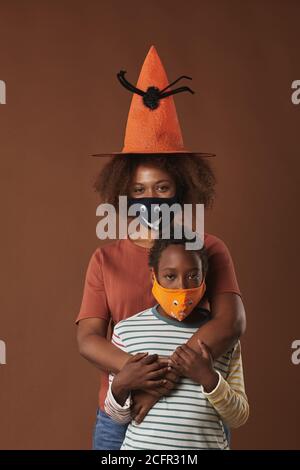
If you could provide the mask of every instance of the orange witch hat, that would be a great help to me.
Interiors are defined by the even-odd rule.
[[[128,116],[126,128],[124,145],[121,152],[114,152],[103,154],[96,154],[92,156],[124,155],[145,154],[163,154],[194,155],[210,157],[215,155],[210,153],[196,152],[192,152],[185,147],[183,141],[182,134],[176,111],[174,100],[171,95],[181,92],[186,91],[194,93],[189,87],[185,86],[171,90],[170,87],[183,78],[190,79],[190,77],[182,76],[170,85],[165,70],[154,46],[151,46],[143,64],[136,87],[129,83],[125,77],[125,71],[120,71],[117,76],[121,84],[126,88],[133,93],[132,99]]]

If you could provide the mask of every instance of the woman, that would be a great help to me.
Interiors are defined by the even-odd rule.
[[[152,306],[155,302],[151,293],[151,279],[147,262],[149,250],[154,240],[134,240],[126,239],[114,242],[97,249],[92,256],[87,273],[82,304],[78,319],[78,341],[80,353],[87,359],[102,370],[117,372],[122,369],[128,358],[127,354],[116,348],[106,339],[110,318],[115,324],[120,320]],[[214,196],[214,176],[207,163],[202,158],[188,157],[135,156],[130,159],[122,156],[115,158],[107,165],[99,176],[96,186],[103,200],[115,204],[119,194],[137,198],[142,197],[172,197],[179,193],[179,203],[190,202],[189,194],[209,208]],[[211,235],[205,234],[205,245],[208,252],[210,269],[207,279],[208,292],[207,298],[213,319],[200,328],[187,344],[196,349],[198,338],[208,345],[215,359],[228,350],[245,329],[245,314],[230,255],[222,241]],[[126,429],[110,420],[103,412],[103,402],[107,389],[107,374],[102,379],[94,447],[98,449],[119,449]],[[155,396],[140,393],[136,398],[137,420],[141,419],[156,401]],[[114,435],[109,435],[105,444],[105,434],[101,419],[108,421]]]
[[[205,156],[187,151],[183,145],[182,137],[172,96],[164,97],[161,93],[153,109],[153,99],[149,103],[138,95],[141,89],[151,91],[151,83],[157,84],[156,91],[168,88],[166,74],[155,50],[152,46],[145,60],[136,88],[130,88],[134,93],[129,113],[123,150],[104,167],[97,180],[95,186],[103,202],[109,202],[117,207],[119,195],[151,201],[152,198],[177,199],[179,203],[203,203],[207,209],[212,205],[215,191],[215,178]],[[153,306],[155,302],[151,292],[152,286],[147,257],[154,239],[125,239],[116,241],[96,249],[91,258],[87,271],[81,308],[76,321],[78,325],[77,335],[80,354],[102,371],[101,385],[93,445],[94,449],[120,449],[127,428],[114,422],[104,413],[104,402],[108,385],[108,372],[119,372],[129,358],[128,354],[115,347],[107,336],[110,320],[115,324],[122,319]],[[231,347],[245,330],[245,313],[230,254],[224,243],[214,235],[205,234],[204,243],[208,253],[210,269],[207,278],[207,300],[212,318],[191,337],[187,344],[197,351],[198,338],[209,347],[213,358],[217,358]],[[160,396],[169,393],[178,378],[170,373],[163,379],[159,376],[161,363],[155,356],[144,359],[153,363],[157,374],[154,383],[141,383],[141,391],[134,395],[134,412],[136,421],[141,421]],[[186,91],[186,87],[182,87],[180,91]],[[151,111],[145,107],[151,105]]]

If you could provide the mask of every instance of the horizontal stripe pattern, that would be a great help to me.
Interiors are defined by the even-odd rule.
[[[244,423],[248,416],[248,404],[244,389],[244,383],[241,358],[240,342],[231,350],[214,362],[214,366],[219,375],[219,383],[215,390],[208,394],[203,390],[202,386],[188,378],[182,378],[170,395],[162,398],[155,404],[141,424],[137,425],[131,419],[130,410],[131,398],[129,396],[123,408],[116,402],[111,391],[111,384],[114,377],[111,373],[109,379],[110,384],[105,403],[105,410],[115,421],[124,423],[130,421],[123,444],[121,449],[135,450],[166,449],[229,449],[225,434],[222,420],[231,426],[236,427]],[[188,327],[182,323],[167,322],[157,311],[155,307],[143,311],[118,323],[115,327],[111,343],[132,355],[142,351],[169,357],[179,345],[186,343],[193,334],[197,331],[198,327]]]

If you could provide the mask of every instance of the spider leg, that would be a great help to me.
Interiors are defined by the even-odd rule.
[[[145,94],[145,92],[137,88],[129,82],[127,80],[125,77],[125,75],[126,71],[120,70],[122,71],[118,72],[117,77],[121,84],[130,91],[140,95],[140,96],[144,96]]]
[[[192,80],[192,78],[187,76],[182,75],[173,82],[168,85],[163,89],[162,88],[161,93],[165,91],[167,89],[175,84],[180,80],[184,78],[187,79]]]
[[[176,89],[160,94],[160,99],[163,98],[167,97],[171,95],[179,93],[185,91],[187,91],[193,94],[196,93],[188,87],[186,86],[182,87],[180,87]]]

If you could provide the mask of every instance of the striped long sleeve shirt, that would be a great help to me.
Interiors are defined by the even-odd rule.
[[[170,395],[161,398],[148,413],[142,423],[136,424],[131,417],[131,407],[132,401],[130,395],[122,407],[115,399],[111,390],[111,384],[115,375],[110,374],[110,384],[105,403],[105,412],[119,423],[129,423],[121,449],[136,450],[163,449],[230,449],[225,435],[223,421],[230,427],[238,427],[246,422],[249,414],[249,407],[247,397],[245,393],[240,342],[238,341],[233,348],[214,362],[214,367],[219,376],[218,384],[212,392],[206,393],[201,385],[188,378],[182,378]],[[131,354],[142,352],[147,352],[161,356],[170,356],[179,345],[186,343],[203,322],[203,317],[193,323],[185,321],[180,322],[174,319],[161,316],[155,306],[120,322],[115,327],[112,339],[114,345]]]

